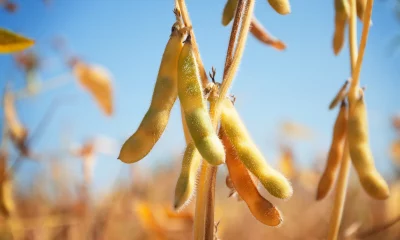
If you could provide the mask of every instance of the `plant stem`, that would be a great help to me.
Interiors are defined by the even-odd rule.
[[[372,12],[373,0],[368,0],[363,21],[363,28],[359,51],[357,51],[357,31],[356,0],[350,0],[350,17],[349,36],[350,50],[351,66],[352,78],[349,93],[349,111],[353,111],[354,101],[356,100],[359,86],[359,76],[368,36],[371,16]],[[339,229],[342,217],[346,194],[350,165],[350,156],[348,143],[346,139],[345,147],[340,170],[338,180],[334,205],[332,212],[329,232],[328,237],[329,240],[337,240]]]
[[[201,58],[196,39],[194,34],[193,27],[190,31],[192,46],[194,50],[197,63],[199,67],[199,70],[201,77],[203,88],[208,84],[208,80],[206,72]],[[182,18],[186,27],[192,27],[192,25],[187,8],[185,2],[185,0],[176,0],[176,4],[177,2],[179,4],[179,8],[181,12]]]
[[[345,202],[350,166],[350,158],[347,139],[345,142],[344,151],[343,155],[337,183],[335,199],[330,221],[330,226],[328,234],[328,240],[335,240],[337,239],[341,221]]]
[[[237,36],[237,33],[240,25],[241,15],[243,14],[244,6],[245,1],[239,1],[237,7],[235,16],[233,24],[231,33],[227,52],[224,69],[223,77],[225,78],[227,73],[227,71],[231,64],[233,57],[233,52]]]
[[[350,88],[349,93],[349,97],[350,111],[352,108],[352,103],[356,100],[358,92],[359,82],[359,77],[361,69],[361,67],[364,55],[369,32],[371,16],[372,14],[372,9],[374,0],[367,0],[365,14],[364,12],[363,23],[363,27],[361,39],[360,44],[359,51],[356,63],[352,73],[352,79]]]
[[[226,96],[227,91],[232,81],[242,56],[250,25],[254,7],[254,0],[239,0],[238,6],[245,6],[245,11],[237,11],[235,17],[234,24],[233,26],[227,53],[227,61],[225,64],[224,75],[224,79],[222,83],[222,87],[220,87],[226,91],[220,91],[219,96],[215,101],[211,101],[210,108],[210,117],[214,128],[217,130],[218,122],[220,116],[219,111],[219,105]],[[199,240],[205,239],[210,240],[214,240],[214,212],[215,186],[217,167],[210,166],[207,162],[203,161],[200,172],[198,190],[196,197],[196,209],[194,229],[194,239]],[[233,57],[231,56],[234,48],[234,40],[238,37],[238,41],[235,53]],[[182,16],[187,15],[185,9],[181,7]],[[237,36],[239,25],[241,26],[239,36]],[[232,67],[229,66],[229,62],[233,62]],[[243,20],[242,25],[238,24]]]

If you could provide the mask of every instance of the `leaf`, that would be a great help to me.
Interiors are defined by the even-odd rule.
[[[393,142],[392,142],[390,150],[390,154],[392,161],[400,167],[400,139],[398,139]]]
[[[296,173],[296,169],[294,164],[293,153],[291,148],[287,146],[282,146],[281,149],[281,156],[279,160],[279,168],[280,170],[285,176],[286,177],[290,179],[293,178]]]
[[[4,95],[3,101],[5,122],[12,141],[14,144],[23,155],[27,155],[28,151],[26,144],[27,137],[28,135],[27,130],[22,124],[19,119],[18,115],[15,108],[15,101],[13,93],[9,90],[7,85]]]
[[[304,139],[309,139],[313,138],[313,131],[309,128],[308,127],[298,123],[290,121],[286,121],[281,124],[281,130],[284,135],[290,138],[297,139],[306,140]]]
[[[0,214],[3,216],[8,216],[13,213],[13,212],[15,208],[14,203],[12,197],[12,181],[11,179],[7,177],[7,154],[4,150],[0,150]]]
[[[25,37],[21,35],[15,33],[3,28],[0,28],[0,53],[2,54],[6,54],[21,51],[26,49],[32,46],[36,42],[33,40]]]
[[[113,93],[111,77],[107,70],[105,68],[98,66],[89,65],[80,61],[79,61],[74,64],[73,70],[75,75],[78,80],[79,84],[92,95],[97,103],[105,114],[105,115],[110,116],[113,114]]]

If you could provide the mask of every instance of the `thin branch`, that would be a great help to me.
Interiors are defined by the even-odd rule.
[[[233,24],[231,33],[227,52],[224,69],[224,79],[230,66],[232,61],[233,56],[233,52],[240,24],[241,17],[243,13],[245,1],[239,1],[237,7],[235,16]]]
[[[54,115],[59,106],[68,101],[69,102],[71,98],[72,97],[68,96],[66,99],[66,95],[61,98],[54,99],[50,105],[42,118],[27,141],[26,140],[26,145],[31,145],[34,140],[37,141],[41,137],[43,133],[45,128],[49,125],[49,123]],[[23,157],[20,153],[19,155],[10,168],[7,173],[7,177],[11,176],[9,175],[13,173],[14,173],[18,170],[22,163]]]
[[[336,240],[338,237],[339,230],[342,218],[345,201],[348,182],[349,173],[350,167],[350,158],[347,139],[345,145],[342,161],[339,173],[334,202],[334,204],[331,215],[330,223],[329,225],[328,240]]]
[[[175,1],[179,4],[179,9],[180,9],[183,20],[186,27],[192,27],[190,31],[192,46],[194,50],[197,63],[199,67],[199,70],[201,77],[203,88],[208,84],[208,80],[206,72],[200,54],[195,36],[192,25],[187,8],[185,2],[185,0],[179,0]]]

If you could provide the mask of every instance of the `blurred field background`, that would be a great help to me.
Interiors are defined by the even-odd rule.
[[[167,129],[151,153],[140,162],[128,165],[117,160],[119,150],[124,140],[135,131],[148,107],[163,51],[174,19],[173,13],[174,1],[51,0],[0,0],[0,25],[36,40],[33,48],[18,54],[0,56],[0,88],[2,97],[7,85],[17,95],[15,107],[22,124],[28,129],[27,156],[21,157],[21,146],[15,146],[5,134],[3,112],[0,118],[3,139],[0,163],[1,202],[0,239],[191,239],[194,208],[193,203],[182,213],[173,213],[172,206],[175,185],[179,174],[182,155],[185,146],[178,103],[174,107]],[[349,75],[349,61],[347,43],[339,56],[334,56],[331,45],[334,21],[333,1],[291,1],[292,14],[280,17],[262,0],[256,2],[255,15],[270,32],[286,44],[287,50],[279,51],[262,44],[253,37],[249,38],[241,65],[231,91],[236,97],[236,107],[254,140],[272,165],[281,169],[292,182],[295,194],[289,201],[279,202],[266,192],[261,192],[282,211],[284,222],[279,228],[268,227],[255,220],[244,203],[236,198],[225,185],[226,166],[219,167],[216,194],[216,209],[217,231],[219,239],[325,239],[327,232],[334,193],[319,203],[315,199],[316,189],[330,143],[333,125],[337,110],[328,111],[328,103]],[[361,74],[361,83],[366,86],[370,139],[377,167],[391,186],[391,197],[385,201],[375,201],[364,193],[353,171],[351,175],[340,235],[340,239],[400,239],[400,222],[385,229],[379,227],[400,217],[400,72],[396,52],[400,47],[399,16],[397,2],[393,0],[376,0],[372,17],[373,21]],[[221,78],[231,26],[224,28],[220,22],[225,1],[187,1],[187,2],[202,57],[208,71],[213,65],[217,70],[217,80]],[[112,111],[107,115],[88,91],[81,86],[69,65],[76,57],[106,70],[112,94]]]

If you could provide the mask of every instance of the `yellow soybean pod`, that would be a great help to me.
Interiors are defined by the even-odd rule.
[[[335,0],[335,28],[333,40],[333,45],[334,55],[338,55],[342,48],[345,40],[345,29],[348,21],[350,8],[347,0]]]
[[[148,110],[135,133],[126,140],[121,149],[118,159],[126,163],[131,163],[139,161],[149,153],[161,136],[165,129],[169,120],[170,112],[177,98],[177,73],[178,59],[183,45],[182,42],[183,36],[179,29],[179,24],[177,21],[172,27],[172,32],[163,54],[150,106]]]
[[[350,157],[359,177],[360,182],[367,193],[372,197],[378,199],[385,199],[389,197],[389,189],[387,184],[383,178],[375,168],[373,156],[369,144],[367,114],[366,107],[364,100],[363,92],[359,91],[363,94],[353,103],[355,107],[351,107],[349,115],[348,137]]]
[[[269,3],[272,8],[278,13],[282,15],[290,14],[291,10],[290,4],[288,0],[268,0]]]
[[[278,209],[271,203],[260,194],[256,185],[247,169],[244,165],[240,160],[234,146],[231,143],[229,139],[225,133],[222,126],[220,129],[219,135],[225,147],[226,151],[226,163],[229,173],[230,178],[233,186],[239,195],[246,203],[253,216],[259,221],[266,225],[271,226],[279,226],[283,221],[280,213]]]
[[[329,151],[328,156],[327,162],[325,168],[318,185],[317,195],[316,199],[319,200],[323,199],[329,192],[333,185],[335,181],[340,162],[343,156],[344,148],[344,144],[346,136],[348,119],[348,108],[346,103],[342,100],[342,104],[335,122],[334,126],[331,146]]]
[[[289,181],[279,172],[267,164],[262,154],[252,140],[232,103],[229,99],[225,99],[223,102],[221,118],[221,124],[228,138],[238,154],[238,157],[246,167],[263,185],[269,193],[278,198],[287,199],[292,196],[293,190]]]
[[[234,17],[238,2],[238,0],[227,0],[225,7],[224,6],[222,21],[223,26],[227,26],[231,21],[233,18]]]
[[[215,132],[210,118],[207,109],[205,100],[203,96],[203,91],[201,85],[200,76],[194,53],[189,35],[185,42],[180,55],[178,63],[178,94],[180,102],[184,112],[186,122],[192,139],[197,149],[203,158],[213,165],[218,165],[225,162],[225,153],[223,145]]]
[[[197,175],[201,162],[201,156],[197,150],[193,142],[189,142],[187,146],[183,158],[181,172],[176,185],[175,192],[174,207],[176,210],[180,210],[189,203],[191,199],[194,195],[194,193],[196,186],[196,181]]]

